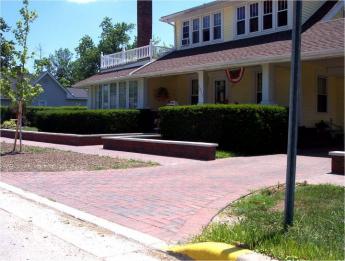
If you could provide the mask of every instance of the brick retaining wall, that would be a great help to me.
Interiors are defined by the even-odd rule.
[[[103,148],[122,151],[142,153],[158,155],[165,156],[169,156],[202,160],[215,160],[216,148],[219,145],[211,143],[190,142],[163,140],[152,139],[136,138],[128,136],[126,137],[107,137],[103,138]]]
[[[22,136],[23,140],[28,140],[42,142],[52,143],[57,144],[72,145],[77,146],[100,145],[102,144],[102,137],[107,136],[120,136],[133,135],[133,133],[127,134],[100,134],[80,135],[76,134],[56,133],[42,132],[26,131],[22,131]],[[1,133],[0,136],[8,138],[14,138],[15,134],[14,130],[5,129],[1,129]]]

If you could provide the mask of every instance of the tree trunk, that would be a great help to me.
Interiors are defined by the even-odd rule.
[[[19,116],[20,118],[19,113],[18,111],[17,116],[16,129],[15,133],[14,144],[12,152],[14,152],[12,153],[16,152],[16,148],[18,136],[19,122]]]
[[[21,100],[19,103],[19,130],[20,146],[20,152],[22,152],[22,126],[23,110],[23,104]]]

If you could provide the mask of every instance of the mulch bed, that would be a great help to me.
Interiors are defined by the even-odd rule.
[[[85,170],[89,171],[93,170],[112,169],[118,169],[153,166],[158,164],[150,162],[146,162],[134,160],[121,159],[103,156],[92,155],[68,151],[56,150],[56,149],[28,146],[23,146],[23,152],[21,153],[12,154],[11,151],[14,144],[5,143],[3,141],[0,145],[1,158],[0,156],[0,171],[5,172],[17,172],[40,171],[72,171]]]

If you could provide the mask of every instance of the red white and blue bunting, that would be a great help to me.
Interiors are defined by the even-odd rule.
[[[233,83],[239,83],[242,79],[244,74],[245,68],[243,67],[239,67],[241,68],[227,69],[225,71],[226,75],[229,81]]]

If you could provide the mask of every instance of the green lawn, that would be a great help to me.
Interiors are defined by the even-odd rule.
[[[216,150],[216,159],[220,159],[224,158],[233,157],[237,155],[233,152],[225,150]]]
[[[235,217],[239,217],[239,221],[231,224],[225,222],[212,223],[198,236],[194,238],[194,242],[212,241],[242,244],[246,247],[281,260],[288,259],[327,260],[344,260],[344,187],[328,185],[299,185],[296,190],[294,226],[289,229],[288,232],[284,232],[282,224],[284,203],[284,193],[281,188],[269,189],[264,190],[246,197],[227,208],[219,216],[227,216],[228,220]]]

